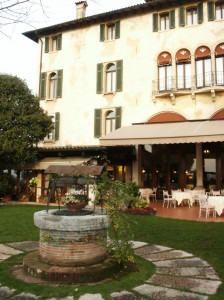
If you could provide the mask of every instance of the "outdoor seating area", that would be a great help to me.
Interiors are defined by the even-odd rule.
[[[167,190],[162,190],[162,197],[158,193],[154,198],[150,198],[150,194],[152,191],[152,189],[141,189],[141,195],[149,200],[151,208],[156,208],[158,216],[171,218],[184,219],[194,220],[201,221],[207,221],[224,222],[224,191],[222,190],[217,191],[213,190],[206,192],[205,189],[197,189],[193,190],[189,189],[179,190],[171,190],[170,194]]]

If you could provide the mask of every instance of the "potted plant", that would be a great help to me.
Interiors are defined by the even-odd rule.
[[[74,191],[66,193],[65,194],[65,195],[61,197],[62,203],[70,210],[77,211],[81,211],[88,203],[89,199],[87,195],[85,194],[83,190],[74,190]]]
[[[48,200],[48,196],[46,195],[42,195],[38,196],[38,203],[41,203],[46,204]]]
[[[29,194],[20,194],[19,197],[19,201],[22,202],[29,202]]]

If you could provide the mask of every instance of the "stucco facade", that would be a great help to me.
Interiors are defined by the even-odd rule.
[[[40,97],[40,104],[51,115],[59,114],[57,139],[52,136],[39,145],[44,153],[44,148],[64,152],[63,148],[95,147],[101,147],[100,138],[119,127],[129,126],[136,123],[150,123],[150,119],[156,118],[156,122],[167,122],[166,117],[171,112],[181,116],[185,120],[207,120],[219,112],[219,119],[224,118],[222,111],[224,107],[224,80],[223,75],[224,65],[224,2],[216,1],[163,1],[147,1],[141,4],[90,17],[85,17],[86,2],[82,1],[75,5],[82,11],[82,18],[24,34],[39,44],[39,60],[40,95],[43,82],[45,86]],[[136,142],[127,151],[133,151],[135,156],[123,164],[119,159],[116,164],[125,167],[126,176],[125,180],[134,180],[141,184],[142,160],[139,147]],[[59,97],[50,95],[51,75],[56,74],[58,70],[62,70],[61,89]],[[199,68],[203,67],[196,62],[201,59],[210,60],[202,73],[206,84],[199,84],[197,77]],[[189,64],[187,73],[181,69],[183,77],[189,77],[188,86],[184,88],[181,84],[186,81],[178,73],[180,63]],[[113,76],[117,76],[118,69],[108,75],[109,66],[118,66],[118,61],[121,71],[120,76],[119,90],[115,90],[118,83]],[[164,82],[169,84],[168,88],[161,88],[160,81],[163,80],[160,67],[166,71],[169,65],[169,77]],[[115,125],[109,120],[111,128],[106,130],[106,117],[108,112],[115,112]],[[94,133],[95,116],[96,109],[100,114],[101,121],[98,134]],[[179,50],[189,51],[189,57],[183,61],[177,59],[177,54]],[[119,36],[109,38],[108,33],[119,21],[119,28],[115,29]],[[60,35],[60,49],[53,49],[53,39]],[[158,59],[164,53],[171,56],[170,60],[164,63]],[[197,53],[203,53],[204,49],[208,49],[209,55],[200,58]],[[119,108],[120,120],[116,126],[116,108]],[[101,85],[97,74],[102,66]],[[219,64],[220,77],[217,84],[217,64]],[[204,77],[207,73],[206,68],[210,68],[208,77]],[[102,40],[102,30],[106,30],[104,38]],[[217,56],[217,46],[220,46],[220,52]],[[114,87],[110,86],[108,92],[108,85],[117,85]],[[101,91],[96,89],[101,86]],[[150,168],[150,163],[145,164]]]

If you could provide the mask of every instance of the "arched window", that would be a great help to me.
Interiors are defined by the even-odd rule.
[[[209,48],[205,46],[201,46],[197,48],[195,52],[196,68],[196,82],[197,88],[205,87],[207,86],[211,86],[212,84],[212,80],[211,61],[211,52]]]
[[[57,78],[57,74],[55,73],[51,73],[49,76],[49,99],[54,99],[56,98]]]
[[[215,49],[215,54],[216,72],[216,85],[224,85],[224,43],[222,43],[218,45],[217,46]]]
[[[105,134],[107,134],[114,130],[115,130],[115,112],[113,111],[108,111],[107,113],[106,111],[105,120]]]
[[[108,64],[106,68],[106,92],[108,93],[117,91],[116,90],[116,68],[115,64]]]
[[[159,87],[159,91],[162,91],[171,90],[172,86],[172,58],[170,53],[166,52],[163,52],[159,54],[158,59],[158,69]]]
[[[187,89],[191,88],[191,55],[188,49],[181,49],[177,51],[176,56],[176,61],[177,81],[177,89]]]

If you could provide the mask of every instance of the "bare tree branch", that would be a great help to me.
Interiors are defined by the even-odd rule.
[[[43,9],[41,10],[44,11],[43,6],[41,0],[0,0],[0,28],[2,31],[2,27],[8,25],[16,23],[29,23],[28,19],[32,13],[32,11],[34,8],[34,6],[39,6]]]

